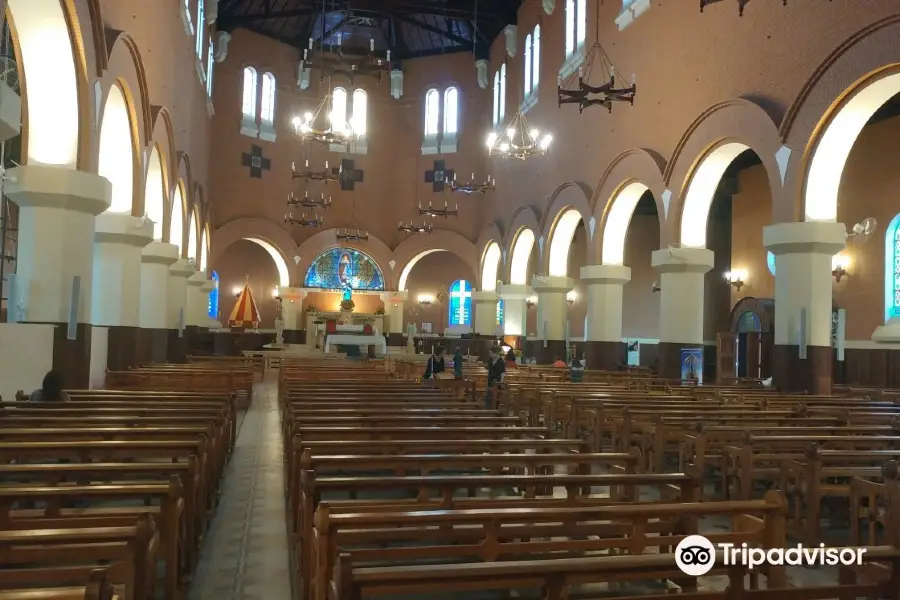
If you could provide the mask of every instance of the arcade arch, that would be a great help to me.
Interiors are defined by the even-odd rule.
[[[167,186],[165,179],[165,172],[158,145],[154,143],[151,150],[148,163],[144,195],[144,209],[148,218],[154,222],[153,233],[153,240],[162,241],[163,237],[164,214],[167,201],[165,194]]]
[[[510,262],[510,285],[529,285],[530,281],[528,272],[535,241],[535,235],[533,230],[529,228],[522,228],[516,236],[513,246]]]
[[[191,213],[188,235],[187,259],[192,259],[197,263],[198,255],[198,245],[199,223],[196,207]]]
[[[626,184],[612,199],[611,205],[602,234],[602,264],[619,265],[624,265],[625,244],[629,226],[639,202],[644,194],[649,191],[649,187],[637,181]]]
[[[568,270],[569,250],[572,244],[576,229],[582,221],[582,214],[574,208],[566,208],[557,219],[551,234],[548,267],[548,275],[553,276],[567,277]]]
[[[286,260],[280,251],[273,245],[267,241],[256,237],[245,237],[244,240],[252,242],[260,246],[267,252],[274,262],[278,272],[279,286],[286,287],[290,287],[290,272]]]
[[[179,257],[183,257],[183,246],[185,200],[184,193],[184,185],[183,180],[179,180],[175,187],[173,197],[169,233],[169,243],[176,245],[178,248],[178,253]]]
[[[118,83],[114,83],[109,89],[103,111],[100,127],[98,162],[98,174],[109,180],[112,185],[111,204],[107,212],[131,214],[133,209],[135,164],[130,111],[123,91]]]
[[[487,247],[485,251],[482,263],[481,282],[480,291],[497,292],[497,285],[501,256],[501,250],[499,245],[496,241],[492,241]]]

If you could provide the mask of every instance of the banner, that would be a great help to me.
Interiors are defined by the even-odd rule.
[[[699,385],[703,383],[703,348],[681,348],[681,380],[695,382]]]

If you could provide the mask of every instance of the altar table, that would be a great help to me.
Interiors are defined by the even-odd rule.
[[[339,333],[337,334],[328,334],[325,341],[324,352],[327,353],[331,352],[332,346],[346,345],[347,346],[358,346],[367,347],[373,344],[376,348],[376,354],[379,348],[382,355],[387,354],[387,346],[386,339],[381,335],[356,335]]]

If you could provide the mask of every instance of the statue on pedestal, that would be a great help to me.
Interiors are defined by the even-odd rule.
[[[349,283],[344,286],[340,305],[341,323],[348,325],[352,323],[352,312],[355,306],[355,304],[352,299],[352,288]]]
[[[411,354],[415,354],[415,335],[417,331],[416,325],[413,321],[407,324],[407,353]]]
[[[283,346],[284,344],[283,334],[285,325],[283,315],[283,301],[281,297],[277,295],[276,300],[275,327],[276,333],[275,346]]]

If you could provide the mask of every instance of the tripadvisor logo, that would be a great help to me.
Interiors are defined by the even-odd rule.
[[[749,546],[745,543],[738,546],[731,543],[720,543],[715,545],[705,537],[700,535],[690,535],[683,539],[676,548],[675,557],[676,564],[681,571],[689,576],[697,577],[707,574],[715,565],[718,550],[724,566],[743,565],[750,569],[766,564],[774,566],[838,566],[857,566],[862,564],[866,548],[831,548],[821,544],[817,547],[805,547],[801,544],[788,548],[763,549]]]

